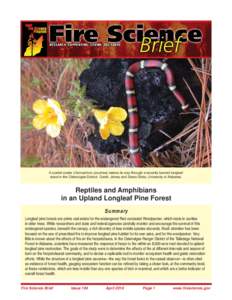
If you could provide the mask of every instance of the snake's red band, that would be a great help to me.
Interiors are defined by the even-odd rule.
[[[143,60],[130,65],[126,73],[125,81],[125,85],[127,97],[127,101],[129,117],[129,146],[131,157],[132,162],[135,167],[142,167],[143,164],[140,149],[138,132],[139,122],[139,118],[137,104],[137,100],[135,90],[134,75],[140,70],[144,68],[159,68],[165,73],[167,85],[181,105],[183,111],[187,110],[188,106],[186,103],[184,98],[180,92],[176,88],[173,73],[169,67],[167,63],[157,60]]]

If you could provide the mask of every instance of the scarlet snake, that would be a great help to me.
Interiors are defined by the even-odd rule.
[[[185,100],[183,96],[176,88],[173,73],[171,69],[169,68],[167,63],[157,60],[141,60],[141,61],[134,63],[130,65],[126,73],[125,81],[125,85],[127,98],[127,102],[129,117],[129,146],[131,158],[132,162],[135,167],[142,167],[143,164],[140,150],[139,141],[138,131],[139,123],[139,119],[135,89],[134,77],[136,73],[142,69],[147,68],[159,68],[165,73],[166,79],[167,84],[169,89],[174,95],[177,100],[181,105],[182,110],[185,111],[188,109],[188,105]]]

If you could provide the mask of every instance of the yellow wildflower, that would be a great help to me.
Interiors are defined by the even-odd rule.
[[[105,140],[109,138],[110,134],[114,135],[115,136],[119,136],[123,134],[124,130],[124,126],[122,123],[127,117],[127,113],[123,108],[119,107],[110,107],[107,111],[103,110],[93,109],[93,113],[96,119],[100,125],[99,130],[99,131],[101,138]]]
[[[59,136],[61,128],[64,124],[66,120],[66,117],[64,113],[61,109],[60,103],[53,99],[47,99],[47,102],[46,100],[38,99],[33,104],[33,109],[36,114],[37,114],[34,118],[32,123],[34,127],[38,130],[42,129],[46,127],[46,131],[48,135],[54,138],[58,136]]]

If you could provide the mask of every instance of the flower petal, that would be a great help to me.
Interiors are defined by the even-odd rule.
[[[48,106],[53,110],[57,117],[58,123],[62,126],[63,126],[66,120],[66,116],[61,109],[61,107],[58,101],[57,101],[53,99],[48,99]]]
[[[100,126],[99,131],[101,138],[104,140],[108,139],[110,135],[110,131],[108,126]]]
[[[53,108],[55,111],[56,108],[60,110],[61,110],[61,106],[59,102],[54,99],[48,99],[47,101],[49,106]]]
[[[57,115],[58,121],[61,126],[63,126],[66,120],[66,116],[64,112],[62,111],[60,111]]]
[[[42,114],[46,112],[48,105],[47,101],[45,100],[40,99],[36,100],[33,104],[33,108],[34,112],[38,114]]]
[[[47,134],[53,138],[57,137],[58,136],[59,136],[61,128],[62,127],[58,124],[49,124],[46,128],[46,130]]]
[[[110,133],[115,136],[119,136],[123,134],[124,130],[124,126],[121,122],[111,121],[108,124]]]
[[[66,120],[66,116],[62,110],[60,105],[59,102],[53,99],[48,99],[48,105],[54,112],[56,114],[58,123],[62,126],[63,126]]]
[[[47,121],[46,117],[43,115],[39,115],[35,116],[32,122],[33,127],[37,129],[38,130],[45,128],[47,125],[48,124]]]
[[[120,107],[110,107],[107,113],[108,113],[109,120],[110,119],[114,121],[122,121],[126,120],[127,116],[127,114],[126,110]]]
[[[93,113],[95,117],[99,124],[101,124],[107,116],[107,112],[103,110],[93,109]]]

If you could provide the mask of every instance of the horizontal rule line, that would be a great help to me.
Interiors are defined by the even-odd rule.
[[[120,55],[116,56],[93,56],[77,56],[79,55],[73,56],[74,55],[68,56],[52,56],[46,55],[48,56],[21,56],[21,59],[44,59],[49,58],[66,59],[73,58],[78,59],[76,58],[83,59],[97,59],[95,58],[104,59],[113,59],[120,58],[142,59],[165,59],[163,58],[170,59],[178,58],[181,59],[185,59],[189,58],[196,59],[207,58],[211,58],[211,55],[203,56],[195,55],[197,56],[180,56],[176,55],[168,56],[167,55],[159,56],[154,55],[148,56],[142,56],[144,55],[138,56],[124,56]]]
[[[155,283],[149,282],[151,283],[139,283],[141,282],[135,283],[131,283],[133,282],[127,283],[117,283],[119,282],[113,283],[106,283],[102,282],[98,283],[90,282],[92,283],[84,283],[86,282],[80,283],[74,283],[68,282],[64,283],[60,282],[52,283],[51,282],[47,283],[37,283],[33,282],[33,283],[22,282],[21,285],[136,285],[158,285],[162,286],[183,285],[204,285],[204,286],[208,285],[209,286],[213,284],[211,283],[205,283],[207,282],[200,283],[196,282],[192,283]]]

